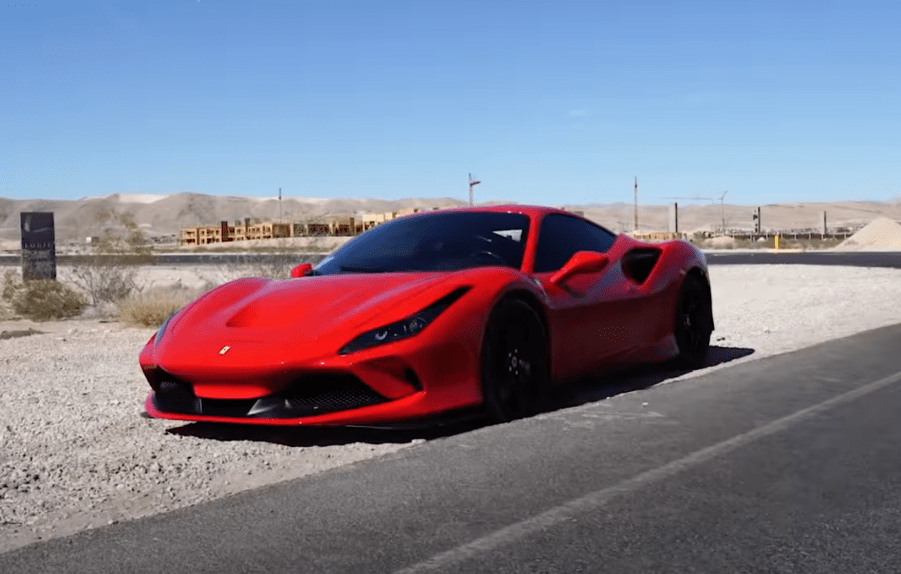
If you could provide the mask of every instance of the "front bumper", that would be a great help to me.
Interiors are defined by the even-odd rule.
[[[152,417],[178,420],[267,425],[325,425],[376,424],[422,418],[442,412],[476,405],[481,402],[477,356],[468,346],[459,342],[417,338],[353,354],[270,364],[228,373],[157,361],[151,348],[142,353],[142,368],[152,390],[145,402],[146,412]]]

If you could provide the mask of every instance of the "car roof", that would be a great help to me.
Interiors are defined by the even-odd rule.
[[[550,213],[561,213],[579,217],[576,214],[557,208],[533,205],[507,204],[499,204],[501,205],[481,206],[472,206],[422,211],[405,215],[405,217],[424,215],[428,213],[447,212],[472,212],[517,213],[529,216],[531,218],[537,218]]]

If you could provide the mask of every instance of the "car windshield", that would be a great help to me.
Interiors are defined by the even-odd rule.
[[[428,214],[404,217],[375,227],[346,244],[316,267],[315,275],[416,271],[451,271],[490,265],[520,268],[528,232],[529,218],[523,214],[495,212],[437,212]]]

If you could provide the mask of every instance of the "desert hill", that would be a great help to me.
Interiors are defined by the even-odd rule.
[[[159,196],[128,194],[115,194],[105,197],[74,200],[19,200],[0,198],[0,241],[19,240],[19,213],[25,211],[53,211],[57,238],[61,241],[82,240],[86,237],[99,234],[98,216],[105,212],[131,213],[148,236],[176,235],[183,227],[216,224],[224,220],[232,222],[246,218],[272,220],[282,218],[293,221],[354,215],[364,212],[396,211],[405,208],[457,207],[465,202],[447,198],[427,199],[406,199],[393,201],[374,199],[327,199],[286,197],[280,202],[276,199],[218,196],[188,193]]]
[[[83,241],[85,237],[99,234],[97,216],[108,210],[131,213],[148,236],[176,235],[182,227],[216,224],[223,220],[232,222],[249,217],[264,220],[284,219],[294,221],[358,215],[365,212],[395,211],[406,208],[454,207],[466,204],[463,200],[452,198],[414,198],[395,200],[364,198],[339,198],[333,199],[284,197],[280,204],[277,198],[232,197],[187,193],[156,195],[117,193],[108,196],[75,200],[24,200],[0,198],[0,241],[19,241],[19,213],[23,211],[54,211],[57,236],[60,241]],[[880,217],[901,221],[901,200],[888,202],[862,201],[826,203],[794,203],[762,205],[762,228],[771,230],[822,229],[824,210],[829,228],[844,227],[859,228]],[[752,229],[754,206],[710,204],[679,205],[679,231],[720,230],[724,222],[727,229]],[[582,211],[589,218],[615,231],[627,231],[633,228],[633,205],[626,203],[565,205],[567,209]],[[668,205],[639,205],[639,229],[649,231],[667,231]],[[548,205],[560,205],[549,201]]]
[[[801,203],[761,204],[762,229],[773,231],[809,229],[821,230],[823,225],[823,212],[827,213],[827,224],[830,230],[840,227],[859,228],[880,217],[901,221],[901,200],[886,202],[872,201],[821,202]],[[722,206],[718,204],[680,204],[678,214],[680,232],[722,230],[724,220],[726,229],[735,230],[752,230],[754,224],[753,215],[757,206],[726,204]],[[584,211],[585,216],[616,231],[629,231],[633,229],[634,207],[628,204],[608,205],[566,206]],[[669,205],[643,205],[639,204],[639,229],[647,231],[667,231]]]

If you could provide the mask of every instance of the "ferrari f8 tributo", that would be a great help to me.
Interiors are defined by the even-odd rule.
[[[249,278],[233,281],[203,294],[164,323],[140,354],[140,365],[152,389],[144,406],[151,416],[171,419],[278,425],[327,425],[382,424],[418,419],[458,409],[482,407],[494,421],[506,421],[540,411],[551,385],[629,363],[676,360],[691,368],[705,364],[713,322],[708,273],[704,254],[686,242],[645,243],[610,231],[570,212],[555,209],[514,205],[421,212],[387,222],[361,234],[315,266],[300,264],[287,280]]]

